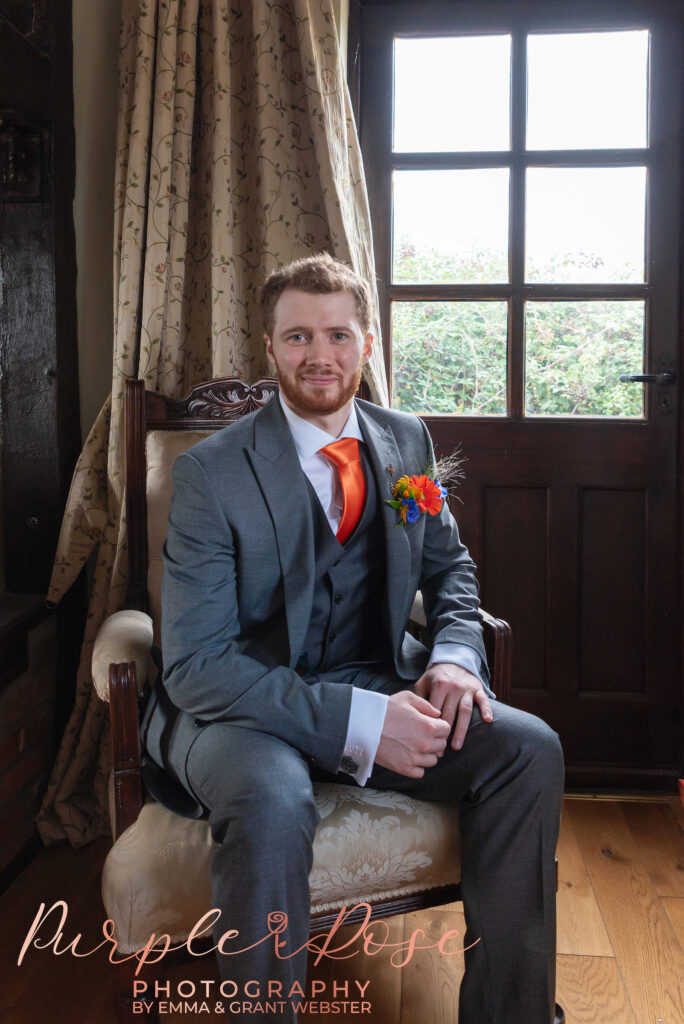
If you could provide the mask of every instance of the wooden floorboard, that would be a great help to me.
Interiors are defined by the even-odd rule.
[[[684,848],[683,831],[676,818],[671,807],[663,804],[625,803],[619,804],[638,847],[639,855],[659,896],[664,897],[684,897]]]
[[[459,990],[464,971],[463,938],[465,931],[465,921],[460,903],[450,909],[424,911],[405,916],[404,940],[408,942],[415,929],[420,928],[425,937],[417,936],[417,944],[434,945],[450,932],[457,932],[459,936],[444,942],[444,948],[448,955],[440,955],[433,950],[417,951],[408,963],[400,969],[401,979],[401,1013],[397,1024],[412,1024],[419,1021],[423,1024],[453,1024],[458,1018]],[[437,998],[425,999],[425,992],[435,993]]]
[[[86,992],[99,991],[108,972],[105,955],[99,954],[79,959],[67,953],[56,955],[50,950],[29,947],[19,967],[17,961],[25,938],[42,904],[47,912],[57,901],[64,901],[68,908],[61,946],[65,946],[82,933],[77,949],[84,953],[102,941],[101,929],[104,916],[100,893],[100,880],[103,862],[111,842],[101,840],[77,852],[65,845],[41,851],[36,859],[0,900],[0,1006],[4,1015],[17,1006],[24,1015],[19,1021],[40,1021],[44,1016],[46,993],[55,993],[56,997],[51,1007],[50,1024],[73,1023],[69,1008],[82,1002],[87,1005]],[[46,942],[54,936],[62,913],[58,910],[48,916],[37,937],[39,941]]]
[[[661,901],[670,920],[683,950],[684,950],[684,898],[674,898],[664,897]]]
[[[566,1011],[567,1024],[636,1024],[616,959],[610,957],[596,956],[559,955],[557,959],[557,999]]]
[[[684,957],[671,923],[641,859],[637,841],[632,834],[620,804],[596,804],[573,802],[567,809],[587,867],[637,1024],[681,1024],[684,1020]]]
[[[571,954],[581,956],[601,956],[612,957],[614,954],[579,845],[568,814],[567,803],[562,816],[557,854],[558,862],[557,924],[557,950],[559,954]]]
[[[684,807],[681,800],[677,797],[672,796],[665,801],[670,808],[677,821],[681,831],[681,833],[684,837]]]
[[[567,1024],[684,1024],[684,898],[680,893],[684,815],[675,800],[635,800],[568,797],[564,803],[559,859],[557,997],[565,1007]],[[113,971],[103,951],[81,959],[43,949],[30,948],[20,968],[16,962],[21,943],[42,901],[48,906],[62,898],[69,905],[62,946],[82,933],[80,949],[87,950],[100,941],[103,916],[100,894],[100,874],[109,843],[105,839],[76,852],[65,846],[43,851],[0,900],[0,1021],[4,1024],[114,1024]],[[372,1014],[334,1015],[336,1022],[367,1020],[374,1024],[455,1024],[464,955],[444,957],[435,950],[417,951],[408,965],[393,967],[387,950],[369,956],[356,941],[354,958],[315,965],[309,956],[309,977],[338,986],[338,998],[343,998],[345,980],[351,997],[355,980],[367,981]],[[387,942],[402,944],[420,928],[426,936],[416,943],[436,942],[449,929],[460,931],[462,950],[465,925],[460,903],[387,920]],[[212,957],[164,969],[162,979],[203,981],[218,978]],[[166,1014],[162,1024],[185,1024],[190,1019],[227,1019],[214,1015]],[[327,1024],[320,1013],[301,1016],[299,1024]],[[345,929],[340,938],[351,937],[355,929]],[[55,930],[44,927],[45,942]]]

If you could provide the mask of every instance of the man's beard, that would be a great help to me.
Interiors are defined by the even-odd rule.
[[[306,412],[324,415],[335,413],[345,406],[354,396],[358,389],[362,374],[362,365],[361,363],[347,386],[339,389],[335,395],[307,393],[297,378],[291,380],[279,373],[279,380],[280,388],[284,396],[294,408]],[[306,372],[311,372],[309,368]]]

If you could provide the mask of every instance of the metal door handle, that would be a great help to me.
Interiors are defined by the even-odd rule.
[[[673,385],[676,381],[676,374],[670,371],[667,371],[655,374],[624,374],[619,377],[619,381],[624,383],[633,382],[655,384],[659,386]]]

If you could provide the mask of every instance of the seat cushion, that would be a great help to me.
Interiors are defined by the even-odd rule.
[[[395,898],[460,881],[460,841],[457,809],[449,805],[416,800],[400,793],[326,783],[314,783],[314,797],[321,817],[314,843],[314,859],[310,878],[312,915],[361,903]],[[103,899],[108,917],[114,919],[120,951],[130,953],[144,946],[152,933],[168,934],[173,942],[183,941],[196,923],[212,906],[210,884],[210,857],[215,846],[207,822],[182,818],[155,802],[145,804],[136,822],[119,837],[108,854],[103,873]]]

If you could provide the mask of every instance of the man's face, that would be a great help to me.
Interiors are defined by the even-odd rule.
[[[268,356],[276,364],[281,389],[285,398],[294,411],[305,418],[335,413],[344,407],[353,397],[358,387],[362,365],[370,359],[373,338],[371,334],[364,335],[359,321],[354,297],[348,293],[313,294],[289,287],[282,294],[275,305],[272,337],[265,335]]]

